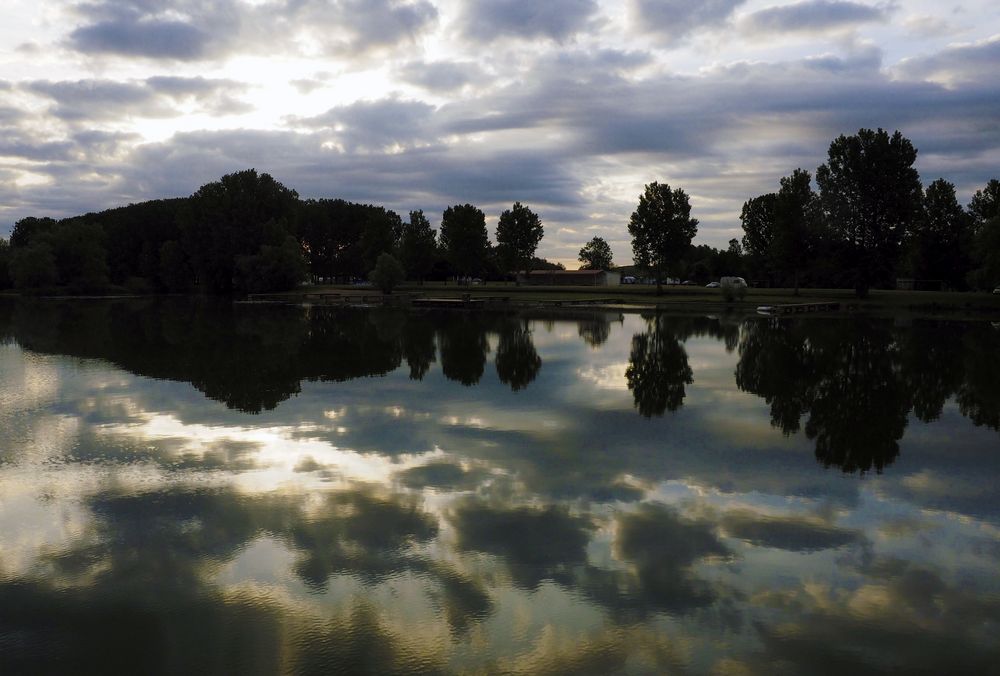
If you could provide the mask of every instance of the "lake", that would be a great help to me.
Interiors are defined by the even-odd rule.
[[[1000,328],[989,323],[873,317],[795,318],[575,311],[480,312],[329,308],[156,299],[136,301],[0,301],[0,673],[254,674],[297,673],[727,674],[1000,673]]]

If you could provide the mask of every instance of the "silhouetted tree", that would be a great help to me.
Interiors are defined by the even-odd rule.
[[[595,236],[579,252],[578,260],[585,264],[580,269],[593,270],[610,270],[613,265],[612,256],[612,251],[609,244],[601,237]]]
[[[422,284],[426,276],[431,270],[437,254],[436,235],[428,220],[424,215],[422,209],[409,212],[409,221],[403,227],[400,250],[402,262],[409,278],[418,280]]]
[[[224,176],[218,181],[204,185],[188,200],[180,215],[182,242],[200,282],[209,290],[215,292],[230,292],[233,288],[237,258],[260,254],[262,245],[281,246],[287,235],[295,232],[290,220],[296,217],[297,192],[287,188],[267,174],[259,174],[253,169]]]
[[[391,294],[394,288],[405,280],[405,272],[402,266],[395,257],[388,253],[383,253],[379,256],[374,268],[370,273],[369,277],[373,284],[386,294]]]
[[[969,205],[969,211],[973,218],[974,238],[974,262],[975,268],[969,276],[970,281],[976,288],[988,290],[1000,285],[1000,181],[992,178],[984,189],[977,191]]]
[[[743,251],[753,259],[757,259],[766,267],[770,262],[774,234],[775,204],[777,196],[774,192],[752,198],[744,203],[740,217],[744,235],[742,239]]]
[[[995,331],[991,331],[991,327],[979,326],[976,330],[967,332],[961,348],[964,361],[964,378],[958,390],[956,397],[961,413],[970,419],[975,425],[988,427],[995,430],[1000,430],[1000,359],[997,359],[995,347],[996,343]],[[994,217],[991,223],[1000,222],[1000,217]],[[956,346],[950,346],[957,351]]]
[[[590,347],[595,348],[605,343],[609,337],[611,329],[610,322],[607,318],[601,315],[596,315],[591,318],[578,320],[578,334]]]
[[[188,260],[179,242],[175,240],[168,240],[161,245],[159,255],[159,271],[158,278],[161,286],[170,292],[181,293],[191,291],[194,282],[193,273]]]
[[[523,389],[535,379],[542,365],[542,361],[537,352],[526,324],[520,321],[505,322],[500,328],[495,364],[499,381],[510,386],[512,391]]]
[[[828,162],[818,168],[816,178],[819,185],[822,209],[829,224],[844,246],[845,265],[853,271],[856,293],[865,297],[872,284],[887,285],[892,278],[902,240],[919,216],[922,191],[919,175],[913,165],[918,154],[911,142],[896,131],[891,137],[883,130],[861,129],[856,135],[839,137],[830,144]]]
[[[972,220],[959,204],[956,197],[954,184],[939,178],[927,187],[923,200],[923,211],[920,218],[915,222],[910,241],[910,259],[913,276],[919,279],[943,280],[949,287],[963,289],[966,285],[966,277],[971,266],[971,252],[973,244]]]
[[[672,265],[679,261],[687,250],[697,231],[698,220],[690,217],[690,207],[688,195],[681,189],[672,190],[669,185],[654,182],[645,186],[644,194],[640,195],[637,209],[630,217],[628,229],[633,238],[632,247],[636,264],[651,271],[657,280],[657,294],[662,293],[662,280]]]
[[[428,371],[431,363],[435,361],[436,355],[435,338],[435,324],[425,316],[411,313],[407,318],[402,334],[404,356],[409,367],[409,377],[413,380],[421,380]]]
[[[667,319],[662,314],[647,318],[647,332],[633,336],[629,364],[625,373],[628,387],[633,393],[635,406],[643,417],[661,416],[666,411],[674,411],[681,407],[686,394],[685,385],[693,383],[693,372],[689,365],[686,350],[667,325]]]
[[[467,275],[480,272],[484,267],[490,248],[483,211],[470,204],[449,206],[443,213],[439,238],[440,244],[453,267],[462,274]]]
[[[308,267],[299,243],[293,236],[288,235],[280,246],[262,245],[258,254],[239,257],[236,264],[234,285],[237,290],[246,293],[252,293],[293,290],[307,277]]]
[[[46,217],[45,218],[27,217],[16,222],[12,230],[10,240],[10,244],[13,248],[17,248],[27,246],[33,242],[37,237],[42,236],[48,233],[55,227],[57,223],[54,219]]]
[[[11,279],[15,288],[22,289],[33,289],[46,287],[54,285],[58,279],[58,273],[52,248],[47,242],[38,242],[13,248],[10,257],[9,270]]]
[[[368,271],[373,269],[381,255],[385,253],[395,254],[402,231],[402,222],[400,216],[393,211],[381,207],[367,206],[360,243],[363,268]]]
[[[740,361],[736,370],[738,388],[763,396],[771,407],[772,424],[788,434],[798,430],[801,415],[806,414],[805,433],[815,443],[816,459],[826,466],[836,466],[847,472],[881,471],[897,458],[911,403],[911,393],[902,375],[899,343],[893,338],[887,323],[867,320],[821,323],[749,322],[740,345]]]
[[[1000,180],[991,179],[983,189],[977,191],[971,200],[968,209],[974,220],[974,227],[977,231],[987,223],[1000,215]]]
[[[6,239],[0,238],[0,289],[6,289],[12,287],[12,281],[9,272],[9,268],[11,249],[9,243]]]
[[[482,322],[464,316],[450,315],[439,324],[438,342],[442,372],[447,379],[457,381],[466,386],[476,385],[482,377],[489,347]]]
[[[815,224],[819,214],[818,209],[817,198],[811,187],[811,177],[808,171],[796,169],[791,175],[780,179],[780,188],[774,200],[773,211],[774,216],[772,244],[772,259],[777,268],[789,274],[793,280],[795,296],[799,294],[799,284],[800,274],[810,261],[813,247]]]
[[[511,209],[504,210],[499,219],[496,231],[497,251],[501,262],[509,269],[530,273],[531,263],[537,247],[543,236],[544,230],[539,217],[529,208],[516,201]]]

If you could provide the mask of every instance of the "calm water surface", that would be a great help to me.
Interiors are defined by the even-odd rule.
[[[370,311],[180,302],[0,302],[0,673],[553,673],[1000,673],[1000,330],[990,324],[866,318],[792,320],[589,312],[563,314]]]

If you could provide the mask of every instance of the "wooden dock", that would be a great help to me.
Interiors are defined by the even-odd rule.
[[[795,314],[811,312],[830,312],[840,310],[840,302],[813,302],[809,303],[786,304],[769,306],[759,306],[757,309],[758,313],[768,315],[778,315]]]

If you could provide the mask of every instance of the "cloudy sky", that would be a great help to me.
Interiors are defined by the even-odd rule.
[[[500,211],[518,199],[538,211],[547,229],[539,254],[574,266],[579,246],[597,234],[610,241],[618,264],[631,262],[626,222],[645,183],[655,180],[686,189],[701,225],[697,242],[720,246],[740,233],[738,213],[745,199],[775,189],[779,178],[800,166],[814,172],[834,137],[863,127],[900,129],[920,151],[918,166],[925,183],[942,176],[956,184],[963,203],[1000,169],[1000,9],[995,0],[800,1],[746,0],[4,0],[0,33],[0,236],[24,215],[66,216],[152,198],[183,196],[226,173],[251,167],[270,173],[305,197],[336,197],[385,205],[402,213],[424,208],[435,228],[445,205],[470,202],[485,210],[491,235]]]

